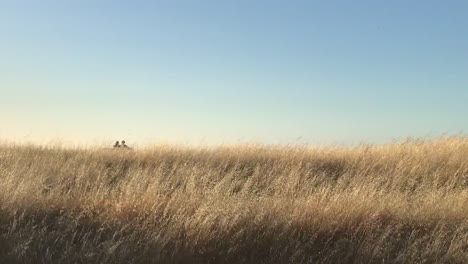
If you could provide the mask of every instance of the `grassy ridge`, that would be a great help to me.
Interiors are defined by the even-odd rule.
[[[415,140],[380,146],[309,148],[248,145],[197,149],[162,146],[134,151],[91,149],[85,150],[3,145],[0,149],[0,263],[130,263],[372,263],[468,263],[468,138],[454,137],[429,141]]]

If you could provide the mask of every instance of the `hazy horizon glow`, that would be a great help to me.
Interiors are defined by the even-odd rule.
[[[408,137],[428,137],[465,133],[468,129],[468,19],[468,1],[289,1],[149,1],[35,1],[3,1],[0,5],[0,140],[43,142],[53,140],[76,143],[97,143],[124,139],[131,143],[165,142],[218,144],[254,141],[273,144],[304,143],[318,144],[327,143],[387,142]]]

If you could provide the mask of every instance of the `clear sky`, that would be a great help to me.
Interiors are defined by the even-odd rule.
[[[430,137],[442,135],[465,134],[468,129],[468,1],[389,1],[379,0],[357,1],[298,1],[254,0],[154,1],[82,0],[78,1],[42,0],[8,0],[0,2],[0,140],[35,141],[59,140],[76,143],[112,142],[123,139],[135,144],[157,142],[218,144],[251,141],[266,143],[308,143],[312,144],[374,142],[386,142],[408,137]]]

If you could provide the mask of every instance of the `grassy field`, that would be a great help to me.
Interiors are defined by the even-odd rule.
[[[0,148],[0,263],[468,263],[468,138],[452,137],[428,141],[414,140],[379,146],[365,145],[354,147],[324,147],[318,148],[247,145],[200,148],[161,146],[132,151],[105,149],[79,149],[3,144]]]

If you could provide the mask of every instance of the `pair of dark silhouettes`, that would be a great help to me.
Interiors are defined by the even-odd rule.
[[[124,140],[123,139],[120,145],[119,141],[116,141],[113,147],[116,148],[128,148],[128,146],[126,145]]]

